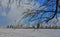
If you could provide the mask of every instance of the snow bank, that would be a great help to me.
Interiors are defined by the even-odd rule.
[[[35,30],[33,29],[0,29],[0,37],[60,37],[60,30],[58,29],[53,30],[55,29],[53,29],[49,30],[51,29],[41,29],[33,31]]]

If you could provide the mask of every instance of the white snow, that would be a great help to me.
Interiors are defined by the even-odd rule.
[[[0,37],[60,37],[60,30],[58,29],[41,29],[33,31],[35,30],[33,29],[0,29]]]

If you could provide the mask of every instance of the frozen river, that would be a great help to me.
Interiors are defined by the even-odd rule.
[[[60,37],[60,30],[58,29],[50,29],[52,30],[48,29],[41,29],[33,31],[35,30],[33,29],[0,29],[0,37]]]

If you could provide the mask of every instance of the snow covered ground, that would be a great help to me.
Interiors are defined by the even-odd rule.
[[[50,29],[52,30],[48,29],[41,29],[33,31],[35,30],[33,29],[0,29],[0,37],[60,37],[60,30],[58,29]]]

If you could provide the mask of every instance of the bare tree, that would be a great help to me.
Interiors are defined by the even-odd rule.
[[[42,9],[38,10],[29,10],[28,8],[28,12],[24,13],[25,14],[23,18],[23,19],[27,17],[32,17],[28,20],[32,22],[33,21],[38,20],[37,23],[38,21],[37,28],[39,28],[40,21],[41,22],[46,22],[46,23],[55,18],[57,19],[57,16],[59,12],[60,14],[60,11],[58,11],[58,8],[60,8],[60,3],[59,2],[60,0],[45,0],[47,1],[43,3],[39,8],[44,7],[42,6],[46,6]],[[40,15],[39,18],[35,19],[33,19],[37,14],[37,16]],[[48,14],[47,16],[45,15]],[[54,8],[54,6],[55,6],[55,7]],[[50,9],[50,7],[51,7],[51,8]],[[46,10],[46,8],[47,8],[47,9]],[[29,11],[30,11],[30,12],[29,13]],[[35,11],[35,12],[34,13],[34,11]],[[31,20],[32,19],[34,20]]]
[[[48,23],[51,20],[53,19],[56,18],[56,20],[58,21],[58,17],[57,17],[58,14],[60,14],[60,10],[57,10],[60,9],[60,0],[44,0],[44,2],[42,2],[42,4],[41,3],[39,3],[40,4],[38,9],[29,9],[28,7],[26,12],[23,13],[24,16],[22,18],[21,20],[18,20],[20,21],[25,18],[30,17],[28,21],[33,22],[33,21],[37,21],[37,28],[39,28],[40,24],[44,22]],[[21,0],[8,0],[8,3],[7,4],[8,4],[7,8],[11,8],[11,5],[14,1],[16,1],[16,3],[18,3],[18,7],[20,7]],[[29,5],[33,0],[28,0],[30,3],[25,3]],[[33,6],[35,6],[37,4],[37,2],[34,2]],[[0,1],[0,5],[1,5],[1,1]],[[7,14],[8,14],[8,11],[7,11]],[[36,1],[36,0],[35,0]],[[37,0],[38,1],[38,0]],[[18,1],[18,2],[17,1]]]

